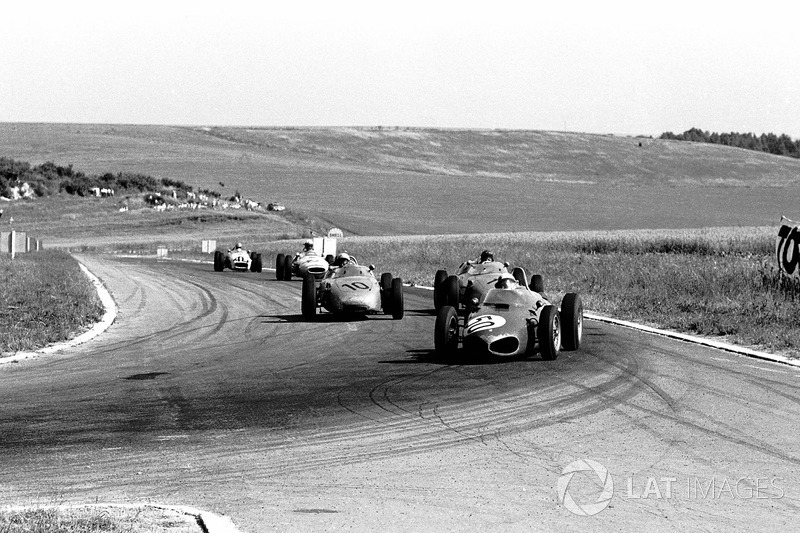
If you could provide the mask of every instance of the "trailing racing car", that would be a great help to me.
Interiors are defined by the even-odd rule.
[[[435,325],[434,342],[436,354],[452,359],[458,352],[458,348],[461,343],[465,354],[478,357],[501,357],[524,356],[537,352],[546,360],[555,360],[562,350],[576,350],[581,346],[583,329],[583,308],[580,296],[575,293],[567,293],[562,300],[560,310],[538,292],[532,290],[506,273],[485,294],[481,303],[476,297],[470,304],[467,314],[462,319],[453,306],[445,305],[438,311]]]
[[[262,263],[261,254],[242,249],[240,242],[235,247],[224,253],[219,250],[215,251],[214,260],[214,271],[220,272],[227,268],[232,270],[241,271],[262,272]]]
[[[332,252],[324,257],[323,257],[315,250],[315,241],[309,240],[304,243],[304,249],[293,256],[290,254],[278,254],[276,257],[276,279],[280,281],[291,281],[293,276],[303,278],[310,273],[317,279],[321,279],[325,275],[334,259]],[[320,242],[317,248],[328,251],[332,249],[335,254],[335,239],[314,239]]]
[[[333,314],[354,315],[376,314],[381,312],[392,315],[393,319],[402,319],[404,315],[404,305],[402,279],[392,277],[391,273],[383,273],[379,281],[374,274],[374,265],[360,266],[355,259],[344,253],[338,255],[328,271],[322,279],[318,280],[310,273],[303,278],[301,309],[303,317],[310,320],[314,319],[320,306]]]
[[[434,306],[437,311],[446,305],[454,307],[457,311],[465,307],[476,298],[481,302],[489,290],[497,281],[499,277],[510,274],[522,285],[526,286],[526,274],[520,266],[509,270],[509,263],[495,261],[492,252],[483,251],[479,260],[467,261],[461,264],[454,275],[448,275],[446,270],[437,270],[434,281]],[[541,275],[533,275],[531,282],[530,289],[537,292],[543,292]]]

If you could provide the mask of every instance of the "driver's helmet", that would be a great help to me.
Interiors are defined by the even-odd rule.
[[[243,247],[241,243],[237,242],[235,246],[235,249],[241,249]]]
[[[488,250],[485,250],[481,252],[480,261],[481,263],[490,262],[494,261],[494,258],[493,253]]]
[[[495,284],[495,288],[502,289],[509,289],[518,286],[518,282],[512,275],[508,274],[503,274],[497,281]]]
[[[313,242],[314,241],[309,240],[305,242],[303,246],[303,251],[306,252],[312,250],[314,245]]]
[[[352,261],[351,256],[345,252],[344,252],[337,255],[335,259],[333,264],[338,267],[344,266]]]

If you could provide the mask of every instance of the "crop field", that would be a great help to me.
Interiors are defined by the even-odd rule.
[[[354,235],[382,235],[661,228],[691,228],[721,226],[763,226],[777,224],[781,215],[793,216],[800,171],[800,160],[714,145],[579,133],[521,131],[431,130],[376,128],[221,128],[110,125],[0,124],[0,155],[35,163],[50,161],[91,173],[130,171],[181,180],[197,188],[210,188],[230,195],[236,190],[258,201],[283,201],[289,208],[328,227],[337,226]]]

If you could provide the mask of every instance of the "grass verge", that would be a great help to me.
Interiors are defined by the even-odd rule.
[[[0,338],[0,353],[35,349],[51,343],[70,339],[82,330],[100,320],[104,311],[93,286],[80,269],[77,261],[64,251],[48,250],[41,252],[20,254],[12,261],[9,256],[0,256],[0,331],[4,332]]]

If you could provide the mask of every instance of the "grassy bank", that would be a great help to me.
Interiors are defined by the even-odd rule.
[[[6,255],[0,256],[0,332],[0,353],[35,349],[51,343],[69,339],[102,318],[103,310],[94,288],[73,258],[64,252],[50,250],[41,252],[18,255],[13,261]]]
[[[714,229],[555,233],[516,233],[473,235],[388,237],[383,238],[351,237],[339,241],[339,249],[351,252],[363,262],[376,264],[378,271],[390,271],[412,283],[431,285],[436,268],[445,268],[452,273],[462,260],[476,257],[482,249],[491,249],[498,258],[524,267],[529,276],[537,272],[544,276],[547,295],[557,302],[568,290],[581,293],[587,308],[598,313],[690,333],[720,337],[730,342],[796,355],[800,353],[800,293],[795,285],[782,280],[774,266],[773,252],[776,228],[718,228]],[[301,241],[264,244],[265,265],[270,266],[275,253],[298,249]]]

